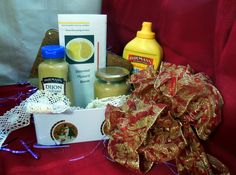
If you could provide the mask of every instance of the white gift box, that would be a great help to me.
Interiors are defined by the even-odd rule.
[[[93,109],[85,109],[63,112],[65,113],[53,114],[54,113],[48,114],[36,113],[33,115],[34,119],[36,134],[37,139],[37,143],[43,145],[50,145],[67,144],[79,142],[92,141],[104,139],[104,135],[102,131],[102,126],[105,119],[105,108],[95,108]]]

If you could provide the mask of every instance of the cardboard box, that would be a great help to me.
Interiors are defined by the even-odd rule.
[[[70,144],[71,143],[90,141],[100,140],[104,138],[104,135],[102,131],[102,126],[104,122],[105,118],[105,108],[97,108],[93,109],[84,109],[72,111],[67,111],[63,113],[57,114],[34,114],[34,119],[37,141],[38,144],[47,145]]]
[[[74,97],[74,105],[77,106],[84,107],[90,102],[94,99],[93,85],[94,83],[96,70],[97,70],[106,66],[106,36],[107,16],[99,14],[98,15],[86,14],[59,14],[58,17],[59,33],[59,37],[60,45],[65,46],[66,50],[66,60],[69,64],[69,69],[70,79],[72,82],[72,89]]]

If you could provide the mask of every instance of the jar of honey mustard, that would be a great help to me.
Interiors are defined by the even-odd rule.
[[[94,96],[99,99],[109,97],[123,95],[127,95],[129,92],[129,86],[126,82],[127,78],[128,78],[130,73],[126,68],[121,67],[109,66],[111,67],[102,68],[97,71],[96,74],[95,73],[97,79],[95,80],[94,85]]]
[[[39,64],[38,71],[39,85],[39,89],[41,89],[49,91],[53,93],[61,93],[65,95],[68,95],[67,91],[68,87],[67,88],[68,76],[68,64],[64,59],[65,54],[65,50],[63,46],[55,45],[46,45],[48,46],[43,46],[41,51],[43,60],[44,61]]]

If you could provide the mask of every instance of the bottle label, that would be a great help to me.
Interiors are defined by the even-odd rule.
[[[155,64],[154,63],[154,58],[152,58],[141,56],[130,54],[129,53],[128,59],[131,63],[133,66],[133,73],[139,72],[139,71],[147,68],[147,66]]]
[[[65,91],[66,83],[64,79],[63,78],[49,77],[45,77],[47,78],[43,78],[41,82],[42,84],[43,90],[46,90],[53,93],[59,93],[64,94],[66,95]]]

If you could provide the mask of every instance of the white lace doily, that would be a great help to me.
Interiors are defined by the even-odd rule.
[[[65,95],[61,94],[57,94],[51,93],[48,91],[42,91],[40,90],[38,91],[27,99],[26,108],[26,112],[29,113],[61,113],[67,110],[68,109],[70,109],[70,102],[69,100]]]
[[[122,106],[125,102],[127,100],[128,96],[124,95],[120,96],[114,97],[109,97],[100,99],[96,99],[94,100],[86,106],[87,109],[92,108],[99,108],[104,107],[108,104],[110,104],[114,106],[118,106],[116,107]]]
[[[30,114],[33,113],[60,113],[70,108],[70,102],[68,98],[66,96],[58,94],[53,94],[49,92],[45,91],[38,90],[38,91],[29,97],[29,98],[22,102],[17,106],[8,111],[2,116],[0,116],[0,148],[9,134],[13,131],[26,126],[30,124]]]
[[[9,111],[8,111],[2,116],[0,116],[0,148],[7,137],[9,133],[15,130],[23,127],[29,125],[30,121],[30,114],[28,113],[26,113],[25,109],[24,111],[25,107],[26,101],[23,101],[20,105],[13,108]]]

